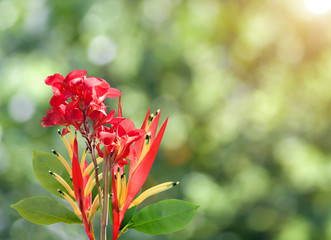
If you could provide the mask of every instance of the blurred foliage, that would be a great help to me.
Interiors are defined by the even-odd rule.
[[[101,77],[123,92],[123,110],[125,115],[132,118],[139,127],[148,108],[162,109],[162,118],[170,117],[164,140],[146,187],[170,180],[181,181],[180,187],[156,196],[148,201],[153,202],[166,198],[181,198],[201,206],[195,219],[186,229],[168,236],[150,236],[130,230],[124,239],[225,240],[310,240],[331,239],[331,111],[331,30],[329,26],[331,14],[315,15],[305,8],[304,0],[147,0],[100,0],[92,1],[0,0],[0,239],[83,239],[83,229],[78,225],[57,224],[47,227],[34,225],[23,220],[9,205],[29,196],[48,194],[37,181],[32,170],[32,149],[49,152],[52,148],[65,152],[55,128],[44,129],[38,124],[46,112],[52,89],[44,84],[44,78],[54,73],[66,74],[75,69],[87,69],[89,76]]]

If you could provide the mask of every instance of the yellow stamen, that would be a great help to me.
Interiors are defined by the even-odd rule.
[[[134,171],[144,158],[148,152],[151,146],[151,134],[152,133],[148,132],[145,137],[145,139],[142,151],[135,167],[133,171]]]
[[[65,188],[72,197],[76,197],[75,196],[74,192],[65,180],[60,176],[58,174],[51,171],[48,172]]]
[[[70,157],[72,160],[73,153],[72,149],[66,137],[63,135],[62,134],[59,129],[58,132],[64,143],[68,151]]]
[[[93,161],[84,171],[83,176],[83,178],[90,174],[90,173],[94,167]],[[98,165],[99,164],[102,162],[103,162],[103,158],[100,157],[96,159]]]
[[[156,116],[160,113],[160,109],[158,109],[154,115],[153,113],[151,114],[150,115],[147,121],[147,123],[145,129],[146,133],[148,131],[150,126],[154,120]]]
[[[88,181],[85,188],[84,193],[84,197],[88,197],[86,196],[91,193],[93,189],[96,184],[95,175],[95,171],[94,171]],[[102,178],[102,174],[101,172],[98,176],[98,179],[101,180]]]
[[[64,166],[68,172],[70,176],[71,178],[72,176],[72,172],[71,168],[68,163],[61,155],[62,154],[60,154],[54,150],[52,150],[53,154],[55,154]]]
[[[117,196],[118,202],[120,201],[121,187],[121,179],[120,172],[120,168],[118,168],[118,170],[117,175],[115,179],[116,183]]]
[[[133,207],[134,206],[139,205],[142,201],[151,196],[161,192],[169,189],[179,184],[179,182],[165,182],[167,183],[160,184],[148,189],[148,190],[145,191],[140,195],[130,204],[129,208]]]
[[[89,178],[88,182],[87,182],[84,190],[84,195],[85,197],[89,194],[86,194],[85,193],[87,193],[87,192],[90,187],[90,184],[91,186],[93,179],[94,181],[95,175],[95,171],[93,171],[93,172]]]
[[[127,195],[127,187],[125,174],[123,173],[121,177],[121,188],[119,200],[119,210],[121,211],[125,203],[125,202]]]
[[[70,144],[72,145],[74,141],[71,129],[70,125],[68,128],[69,132],[70,140]]]
[[[78,207],[75,203],[71,198],[71,197],[64,192],[59,189],[58,190],[58,191],[64,198],[72,207],[75,213],[78,217],[81,217],[81,213]]]
[[[99,195],[100,194],[96,195],[95,199],[94,199],[89,212],[88,220],[89,222],[92,217],[93,219],[93,215],[94,215],[96,211],[99,206],[100,201],[99,200]]]
[[[88,148],[86,148],[83,153],[81,160],[80,167],[82,172],[83,172],[85,161],[88,150]]]

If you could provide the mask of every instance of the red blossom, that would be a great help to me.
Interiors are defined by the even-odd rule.
[[[144,136],[137,140],[131,150],[132,154],[128,157],[130,160],[130,170],[126,190],[126,194],[122,195],[124,198],[117,193],[124,190],[118,189],[115,177],[118,170],[115,166],[112,171],[112,203],[113,225],[113,240],[117,239],[119,233],[119,229],[126,212],[133,200],[140,190],[145,182],[154,161],[166,127],[168,119],[167,118],[156,137],[156,132],[160,114],[159,110],[156,116],[150,114],[149,110],[142,126],[141,131],[145,132]],[[119,167],[120,171],[123,173],[123,168]]]
[[[95,77],[86,77],[87,70],[75,70],[67,75],[65,78],[59,74],[55,74],[46,78],[45,83],[52,87],[53,95],[50,101],[51,109],[47,110],[47,115],[40,121],[43,127],[58,125],[66,126],[62,132],[63,135],[68,132],[67,126],[71,125],[78,129],[86,139],[93,159],[95,148],[97,149],[100,157],[104,157],[110,160],[110,165],[112,181],[113,240],[117,239],[121,223],[127,210],[134,199],[144,184],[154,161],[166,127],[168,118],[163,124],[156,136],[157,127],[161,111],[157,111],[155,115],[148,112],[141,129],[136,129],[134,123],[130,119],[122,117],[121,100],[121,92],[115,88],[111,88],[105,80]],[[91,207],[92,194],[85,195],[84,191],[90,176],[83,177],[83,170],[87,167],[87,163],[79,164],[77,140],[75,139],[71,141],[72,155],[72,176],[75,198],[77,201],[81,214],[81,218],[87,234],[92,240],[91,225],[90,217],[87,213]],[[106,98],[114,98],[119,97],[117,118],[115,115],[115,109],[108,113],[104,102]],[[119,174],[124,174],[124,165],[128,163],[128,158],[130,161],[128,182],[124,179],[124,183],[119,183],[120,179]],[[102,144],[105,148],[103,153],[100,148]],[[91,122],[93,132],[89,132]]]
[[[59,74],[55,74],[46,78],[45,83],[52,87],[53,95],[50,101],[52,108],[47,111],[47,115],[41,120],[41,126],[46,127],[57,125],[67,126],[72,125],[79,130],[83,122],[89,117],[95,126],[93,128],[94,130],[104,124],[108,124],[111,119],[114,115],[114,113],[107,114],[104,102],[106,98],[121,97],[121,92],[115,88],[111,88],[105,80],[95,77],[86,77],[87,70],[75,70],[68,74],[65,78]]]
[[[111,128],[103,126],[99,129],[98,134],[98,138],[101,144],[103,144],[108,155],[112,155],[112,166],[118,164],[122,166],[128,163],[126,159],[132,151],[135,151],[131,147],[133,143],[139,139],[145,134],[145,130],[141,129],[136,129],[133,122],[129,119],[118,118],[114,118],[108,123],[112,124]],[[98,146],[99,155],[103,156],[103,154]]]

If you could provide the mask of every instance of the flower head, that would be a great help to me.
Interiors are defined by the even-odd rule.
[[[115,118],[109,123],[113,124],[111,128],[107,127],[103,127],[99,129],[98,136],[101,144],[103,144],[108,155],[111,155],[111,162],[112,166],[118,165],[122,166],[128,163],[126,159],[130,155],[134,154],[134,150],[135,149],[131,148],[132,144],[142,138],[146,134],[145,130],[141,129],[136,129],[132,120],[128,119],[119,118]],[[98,148],[99,154],[101,156],[105,155],[100,151],[100,148]]]
[[[113,240],[117,239],[119,233],[119,229],[127,209],[139,203],[149,196],[158,192],[168,189],[174,185],[173,181],[155,187],[151,190],[146,190],[150,192],[141,194],[141,198],[133,201],[135,197],[142,187],[148,175],[154,161],[166,127],[167,119],[161,127],[156,137],[156,132],[160,114],[160,110],[155,114],[149,114],[149,110],[142,126],[141,130],[145,132],[143,136],[135,142],[135,144],[131,149],[131,153],[128,157],[130,160],[130,170],[127,182],[123,167],[119,165],[112,170],[112,202],[113,224]]]
[[[106,113],[106,108],[103,101],[107,98],[121,97],[121,92],[115,88],[111,88],[105,80],[95,77],[86,77],[87,70],[75,70],[67,75],[65,78],[59,74],[55,74],[46,78],[45,83],[52,87],[53,96],[50,101],[50,104],[52,108],[47,111],[47,115],[41,120],[41,124],[43,127],[47,127],[55,125],[60,125],[67,126],[72,125],[79,129],[88,116],[94,123],[99,121],[99,125],[104,123],[100,123],[101,119],[110,118]]]

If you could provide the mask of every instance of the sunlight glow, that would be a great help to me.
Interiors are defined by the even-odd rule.
[[[305,0],[305,5],[307,9],[313,13],[318,14],[323,14],[330,10],[331,8],[331,0]]]

